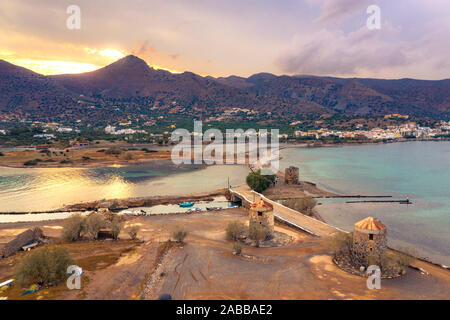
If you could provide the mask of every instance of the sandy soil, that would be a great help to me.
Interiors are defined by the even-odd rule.
[[[99,151],[108,148],[82,148],[78,149],[72,148],[67,149],[55,150],[50,149],[51,153],[50,155],[36,151],[4,152],[0,159],[0,166],[19,167],[69,167],[92,166],[107,164],[120,164],[144,161],[155,160],[170,159],[171,155],[171,151],[161,150],[157,150],[157,152],[152,152],[148,153],[140,150],[134,150],[124,151],[118,155],[107,154]],[[40,158],[41,161],[35,165],[25,166],[24,162]],[[67,163],[59,163],[64,160],[70,161]]]
[[[410,269],[405,277],[392,280],[382,280],[380,290],[368,290],[366,284],[366,279],[347,273],[334,265],[325,240],[277,225],[276,230],[294,236],[294,241],[285,247],[267,248],[243,247],[243,254],[239,256],[233,255],[230,241],[226,240],[225,227],[231,221],[247,222],[247,212],[239,208],[222,211],[190,214],[138,217],[126,223],[140,225],[139,242],[129,241],[126,234],[121,234],[122,241],[84,242],[65,245],[78,264],[83,267],[82,290],[69,290],[63,285],[21,297],[19,287],[2,294],[14,298],[39,299],[154,299],[167,292],[175,299],[450,299],[450,271],[423,262],[417,262],[429,275]],[[0,282],[11,278],[15,267],[26,253],[22,252],[0,261]],[[182,226],[190,232],[183,245],[166,246],[171,233],[177,226]],[[0,236],[7,240],[20,229],[31,227],[33,223],[19,224],[0,227]],[[39,223],[47,236],[57,237],[60,232],[61,221]],[[149,289],[146,295],[145,287]]]

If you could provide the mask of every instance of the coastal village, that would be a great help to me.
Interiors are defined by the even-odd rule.
[[[422,126],[415,121],[408,121],[408,116],[394,114],[384,116],[384,119],[402,119],[402,123],[367,128],[364,124],[356,122],[351,125],[351,130],[332,128],[323,125],[323,120],[315,121],[312,129],[302,130],[296,128],[301,125],[303,121],[294,121],[278,134],[278,138],[281,142],[296,143],[320,141],[324,143],[379,142],[425,140],[442,140],[448,139],[450,128],[450,121],[439,121],[433,127]],[[115,124],[109,124],[97,131],[89,127],[84,128],[81,121],[76,126],[69,126],[57,123],[45,123],[32,121],[26,124],[31,128],[35,128],[23,136],[22,140],[15,145],[32,147],[38,145],[50,144],[60,141],[67,143],[71,140],[87,143],[87,139],[91,140],[119,140],[130,143],[152,143],[156,145],[170,144],[172,131],[178,128],[177,124],[169,121],[162,125],[157,125],[155,121],[147,122],[143,125],[126,121]],[[5,138],[15,132],[5,128],[0,130],[0,139],[4,136]],[[236,132],[231,137],[238,138],[245,134]],[[204,133],[195,133],[202,137]],[[210,123],[206,119],[205,123]],[[224,133],[226,138],[228,134]],[[157,132],[153,132],[157,128]]]
[[[414,122],[410,122],[397,126],[389,126],[385,129],[379,128],[374,128],[370,130],[362,130],[360,125],[356,125],[356,130],[350,131],[344,131],[324,129],[301,131],[294,131],[294,137],[312,137],[319,140],[322,137],[348,138],[355,139],[361,138],[371,140],[396,140],[408,137],[422,139],[431,139],[447,133],[450,129],[450,122],[441,121],[440,126],[433,129],[429,127],[421,127]]]

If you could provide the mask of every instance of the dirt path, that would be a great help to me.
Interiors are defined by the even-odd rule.
[[[142,286],[145,281],[147,274],[155,263],[158,243],[150,242],[146,242],[132,251],[120,257],[117,263],[106,268],[92,272],[87,273],[89,280],[84,290],[75,297],[78,299],[86,299],[90,300],[103,299],[120,300],[141,299]]]

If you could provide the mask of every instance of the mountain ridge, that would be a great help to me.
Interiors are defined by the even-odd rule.
[[[31,113],[48,111],[59,113],[65,113],[67,109],[76,114],[80,108],[80,96],[92,103],[105,106],[133,101],[137,104],[142,103],[144,107],[171,108],[175,105],[191,110],[200,110],[205,114],[218,113],[230,108],[239,107],[264,112],[271,112],[289,116],[311,115],[326,113],[340,113],[350,115],[372,115],[392,113],[398,113],[421,117],[448,118],[450,113],[450,79],[436,80],[353,78],[342,78],[298,75],[293,76],[259,73],[246,77],[233,76],[215,78],[210,76],[204,77],[188,71],[180,74],[154,69],[137,56],[129,55],[97,70],[85,73],[44,76],[22,67],[0,60],[0,110],[7,112],[14,110]]]

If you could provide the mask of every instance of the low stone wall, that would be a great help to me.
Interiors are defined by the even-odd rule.
[[[43,233],[40,228],[36,227],[36,228],[27,230],[21,233],[14,239],[9,242],[1,249],[0,253],[0,257],[7,257],[13,254],[18,251],[24,246],[30,243],[37,241],[43,237]]]

